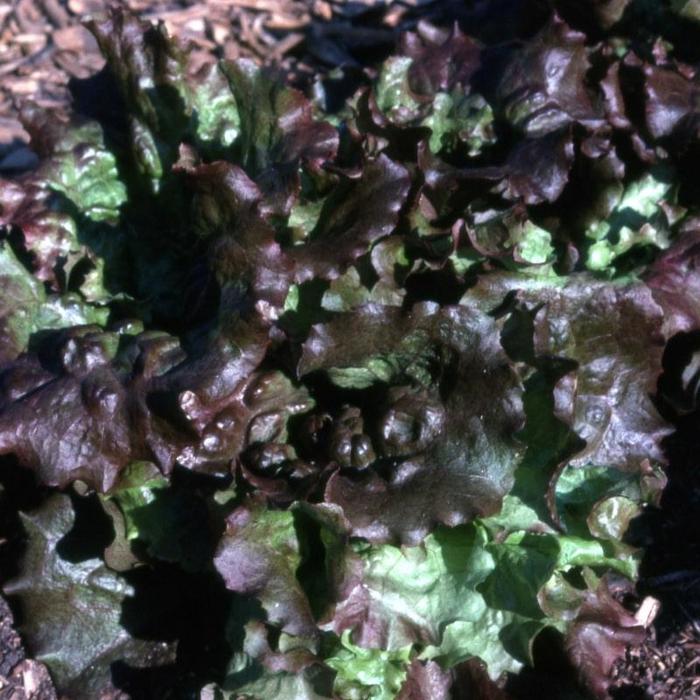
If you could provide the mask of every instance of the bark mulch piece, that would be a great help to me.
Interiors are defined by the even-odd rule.
[[[43,664],[25,658],[24,651],[19,637],[14,628],[12,614],[6,602],[0,597],[0,700],[56,700],[57,696],[47,670]]]

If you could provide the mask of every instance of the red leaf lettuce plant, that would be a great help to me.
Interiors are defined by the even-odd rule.
[[[91,699],[116,686],[136,697],[175,692],[209,698],[393,698],[506,697],[496,683],[532,661],[533,640],[546,628],[558,630],[581,677],[596,696],[605,697],[612,663],[645,633],[614,595],[622,579],[635,580],[641,553],[626,536],[630,522],[658,501],[664,483],[662,438],[671,430],[652,403],[667,339],[698,328],[696,185],[689,166],[697,150],[697,18],[693,3],[509,1],[469,3],[460,30],[421,24],[336,113],[323,111],[332,82],[318,82],[314,101],[250,61],[222,62],[194,71],[187,53],[164,33],[117,9],[88,23],[108,62],[103,74],[113,105],[81,105],[66,124],[27,105],[21,116],[42,163],[34,171],[0,183],[0,448],[5,474],[31,469],[39,495],[21,519],[27,544],[4,591],[22,606],[22,633],[32,654],[47,664],[60,693]],[[80,550],[80,532],[102,529],[97,545]]]

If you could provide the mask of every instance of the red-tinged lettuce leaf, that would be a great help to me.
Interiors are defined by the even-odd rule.
[[[308,412],[314,404],[305,387],[293,385],[288,378],[279,372],[265,372],[247,393],[247,401],[255,415],[248,423],[245,438],[246,449],[240,457],[241,474],[247,482],[275,503],[287,504],[297,499],[307,498],[315,489],[324,472],[323,466],[314,460],[308,461],[300,459],[289,440],[288,425],[291,417]]]
[[[217,65],[198,63],[169,36],[163,23],[156,25],[143,21],[123,8],[112,6],[100,16],[88,20],[85,24],[96,38],[121,101],[117,101],[117,119],[110,119],[110,127],[119,129],[128,153],[120,153],[124,157],[125,179],[132,185],[137,183],[140,190],[153,194],[161,189],[160,178],[167,178],[169,168],[177,158],[177,149],[183,141],[194,143],[208,154],[221,157],[240,134],[240,119],[235,100],[225,79]]]
[[[680,126],[686,118],[697,112],[699,86],[696,81],[692,80],[673,69],[654,66],[644,65],[645,78],[646,114],[647,127],[654,138],[666,137],[672,134],[676,128]]]
[[[63,695],[80,700],[98,697],[107,692],[115,692],[111,675],[111,664],[121,661],[135,666],[167,664],[173,661],[175,652],[172,645],[135,639],[121,624],[122,605],[133,593],[131,586],[96,558],[76,562],[61,558],[60,543],[73,527],[75,517],[70,498],[64,495],[54,495],[38,510],[21,516],[28,540],[27,548],[21,563],[19,576],[7,583],[4,589],[7,594],[18,598],[22,605],[23,617],[21,632],[33,657],[47,664],[58,691]]]
[[[591,489],[578,468],[569,470],[578,487],[573,490],[563,483],[557,486],[566,509],[567,524],[576,525],[575,534],[562,535],[533,518],[526,524],[531,531],[522,530],[516,513],[511,510],[497,517],[450,529],[438,528],[415,547],[367,544],[346,539],[352,528],[340,519],[322,523],[321,540],[326,548],[325,564],[331,604],[321,619],[320,628],[342,635],[358,649],[375,650],[375,661],[382,650],[401,654],[409,645],[419,643],[420,660],[435,660],[448,669],[469,658],[479,657],[487,664],[488,674],[482,677],[489,689],[488,676],[494,679],[504,670],[515,670],[524,662],[531,662],[531,641],[546,625],[565,630],[567,622],[576,616],[588,593],[573,589],[566,604],[557,598],[561,575],[591,567],[634,574],[635,562],[621,558],[608,539],[596,540],[585,528],[606,494],[638,504],[650,498],[643,491],[643,484],[622,474],[607,480],[604,489]],[[621,531],[627,527],[626,517],[616,519]]]
[[[94,221],[115,221],[119,215],[119,209],[127,200],[126,187],[120,179],[115,156],[106,146],[102,128],[97,122],[75,119],[67,124],[57,121],[54,114],[29,105],[24,107],[20,115],[24,128],[30,135],[32,146],[41,152],[43,160],[39,168],[32,172],[31,179],[54,191],[62,193],[85,216]]]
[[[98,328],[87,326],[72,329],[56,340],[53,360],[57,365],[53,372],[34,373],[32,384],[27,384],[25,365],[40,367],[39,359],[32,355],[6,367],[3,373],[3,393],[0,414],[0,452],[16,454],[20,462],[35,469],[40,481],[49,485],[66,486],[78,478],[101,492],[107,490],[114,484],[119,472],[130,460],[150,458],[143,406],[133,405],[124,382],[111,362],[119,339],[113,334],[104,333]]]
[[[36,354],[28,356],[4,368],[0,409],[0,452],[16,454],[20,461],[35,470],[42,484],[65,486],[78,478],[101,493],[110,490],[127,464],[138,461],[154,461],[165,474],[171,471],[176,461],[193,470],[226,472],[251,437],[262,431],[254,424],[258,417],[273,435],[275,422],[285,424],[279,412],[303,410],[304,404],[298,392],[274,373],[265,375],[254,372],[266,353],[267,335],[263,329],[241,323],[230,337],[219,336],[200,354],[187,360],[176,339],[164,334],[146,333],[129,340],[93,327],[77,327],[49,340],[43,352],[53,365],[51,371],[38,371],[41,366]],[[288,388],[289,406],[280,404],[279,385]]]
[[[111,225],[118,220],[121,206],[126,203],[126,189],[119,177],[115,158],[105,145],[101,127],[95,122],[76,119],[66,122],[56,119],[55,115],[27,105],[22,111],[21,118],[32,139],[32,147],[42,154],[43,159],[39,167],[16,182],[0,182],[0,229],[5,228],[17,247],[26,251],[30,269],[39,280],[49,283],[53,291],[80,291],[88,300],[104,302],[111,297],[105,287],[103,254],[122,237]],[[93,232],[104,231],[105,244],[99,245],[93,250],[90,245],[99,241]]]
[[[623,656],[628,645],[640,645],[646,637],[646,632],[633,615],[626,610],[622,606],[614,597],[610,581],[604,578],[595,592],[588,591],[583,603],[569,628],[566,639],[567,652],[579,674],[596,698],[604,699],[609,697],[608,690],[611,681],[610,676],[615,661]]]
[[[478,299],[487,309],[495,309],[508,292],[516,292],[519,300],[534,313],[533,326],[534,355],[539,358],[558,357],[576,361],[578,368],[562,377],[555,388],[556,415],[573,429],[587,444],[571,461],[575,465],[598,464],[637,472],[645,459],[665,461],[659,442],[670,430],[658,413],[651,399],[660,373],[664,339],[662,334],[663,312],[643,283],[612,283],[598,280],[582,273],[566,277],[519,278],[509,275],[487,275],[464,299],[471,304]]]
[[[314,405],[305,388],[296,386],[279,371],[252,371],[264,354],[264,347],[252,346],[241,351],[237,357],[232,357],[226,352],[223,364],[190,363],[164,383],[166,394],[177,394],[180,408],[198,436],[178,456],[178,462],[195,471],[227,472],[233,462],[248,445],[257,446],[284,439],[288,418],[307,411]],[[211,369],[211,375],[204,374]]]
[[[419,25],[416,33],[409,32],[403,35],[401,42],[401,52],[412,59],[407,74],[408,86],[417,99],[430,99],[440,92],[450,92],[458,86],[468,89],[472,77],[480,67],[480,48],[473,38],[464,35],[456,24],[448,32],[424,23]]]
[[[392,56],[383,65],[368,104],[373,123],[390,140],[400,141],[410,137],[403,127],[410,127],[413,135],[421,133],[416,128],[422,126],[431,129],[430,148],[435,153],[442,151],[461,151],[463,143],[469,156],[477,156],[484,146],[496,142],[493,126],[493,111],[481,94],[472,93],[471,80],[480,67],[480,48],[473,39],[462,34],[456,24],[449,32],[421,21],[416,33],[409,32],[402,36],[401,55]]]
[[[503,533],[490,535],[479,522],[451,529],[439,528],[415,548],[353,543],[345,553],[346,575],[341,578],[328,614],[322,619],[321,628],[350,636],[356,647],[400,653],[412,644],[419,644],[420,660],[436,660],[445,668],[452,668],[471,658],[481,658],[488,670],[482,681],[498,678],[503,671],[516,671],[524,663],[532,663],[532,640],[547,626],[566,629],[566,620],[572,619],[586,599],[586,591],[578,591],[566,608],[554,604],[554,582],[565,572],[581,571],[581,567],[617,568],[617,558],[607,555],[605,546],[595,540],[551,533],[516,531],[505,537]]]
[[[452,687],[452,700],[467,700],[473,697],[482,700],[510,700],[511,696],[491,679],[484,664],[479,659],[473,658],[458,664],[453,670],[454,681]]]
[[[241,59],[235,62],[223,63],[221,67],[229,82],[240,117],[240,138],[236,145],[241,164],[246,171],[258,184],[265,194],[267,206],[277,213],[288,214],[300,190],[299,169],[302,164],[317,171],[325,162],[333,160],[338,148],[338,133],[330,123],[314,120],[311,102],[300,92],[285,85],[274,71],[260,67],[251,60]]]
[[[16,228],[20,233],[23,247],[30,253],[33,271],[38,280],[50,283],[56,291],[61,289],[60,279],[63,275],[67,263],[80,256],[80,247],[77,241],[77,232],[75,221],[66,213],[54,210],[50,207],[51,192],[42,181],[27,180],[21,184],[13,182],[0,180],[0,228],[8,232]]]
[[[194,471],[228,472],[232,463],[249,442],[276,435],[276,431],[282,430],[289,415],[307,409],[307,394],[296,389],[279,371],[263,372],[256,371],[266,354],[268,342],[267,331],[256,321],[247,322],[241,321],[230,331],[216,337],[205,351],[195,354],[167,373],[154,377],[148,386],[148,402],[160,419],[165,418],[173,425],[183,425],[188,427],[182,436],[185,443],[176,456],[177,462]]]
[[[395,700],[450,700],[451,696],[450,691],[452,684],[451,674],[441,668],[439,664],[433,661],[422,662],[415,659],[408,665],[406,678]]]
[[[240,289],[242,294],[249,294],[253,302],[262,301],[264,306],[258,309],[264,314],[270,313],[266,307],[280,308],[286,297],[293,270],[293,264],[283,253],[275,238],[275,230],[260,209],[264,197],[257,185],[237,166],[221,161],[201,165],[188,162],[190,155],[182,152],[176,169],[186,174],[190,187],[195,191],[194,216],[197,234],[210,239],[208,257],[220,287],[233,286]]]
[[[658,258],[646,273],[644,278],[658,304],[662,307],[664,312],[663,331],[667,339],[679,332],[690,332],[700,328],[700,275],[698,268],[700,261],[700,232],[691,227],[679,237],[672,247]]]
[[[153,182],[153,189],[157,190],[156,181],[161,178],[175,158],[173,150],[182,139],[187,127],[186,57],[177,45],[169,39],[164,25],[152,26],[120,8],[111,7],[103,16],[86,21],[86,26],[93,34],[116,82],[126,107],[132,159],[139,171]]]
[[[318,224],[311,233],[307,243],[287,249],[287,253],[296,263],[296,282],[302,282],[317,277],[333,279],[339,276],[349,264],[368,251],[372,243],[391,234],[397,225],[400,211],[406,200],[410,187],[410,176],[406,168],[382,154],[367,162],[359,178],[355,179],[348,178],[340,182],[327,198],[320,213]]]
[[[529,205],[557,201],[567,184],[574,157],[574,146],[570,130],[563,129],[539,137],[523,140],[514,147],[503,164],[483,166],[470,166],[459,168],[447,164],[430,154],[423,143],[419,149],[419,166],[424,174],[427,185],[433,190],[446,188],[450,190],[468,183],[494,183],[493,191],[501,194],[507,199],[521,201]]]
[[[586,86],[586,75],[590,66],[585,45],[585,35],[570,28],[565,22],[555,15],[545,28],[523,46],[513,50],[496,87],[496,98],[502,115],[514,126],[529,136],[540,135],[556,130],[569,123],[576,122],[591,126],[598,126],[602,121],[594,108]]]
[[[301,560],[293,512],[267,510],[263,503],[251,501],[233,512],[227,519],[227,529],[218,546],[214,559],[214,565],[221,575],[228,589],[236,592],[255,595],[261,602],[267,614],[267,621],[289,634],[315,641],[318,633],[309,602],[296,576]]]
[[[551,244],[552,240],[551,234],[528,219],[526,210],[520,206],[515,206],[504,211],[492,210],[470,212],[466,228],[470,243],[479,254],[489,257],[497,258],[512,257],[515,262],[525,264],[540,265],[553,261],[554,249]]]
[[[439,528],[416,547],[354,543],[345,551],[346,573],[341,577],[329,611],[320,627],[341,634],[351,632],[353,643],[362,648],[399,652],[416,643],[421,646],[420,660],[437,660],[444,668],[451,668],[470,658],[479,658],[487,665],[489,677],[496,679],[504,671],[516,671],[525,662],[531,662],[532,639],[547,625],[562,626],[559,616],[548,618],[538,603],[538,595],[555,573],[569,570],[575,566],[608,566],[616,559],[607,557],[602,546],[594,541],[551,534],[515,532],[503,539],[497,536],[492,539],[479,523],[450,529]]]
[[[528,204],[537,204],[543,202],[553,202],[558,199],[567,183],[569,173],[574,157],[574,147],[571,130],[565,129],[560,132],[554,132],[538,138],[527,139],[519,143],[509,155],[505,168],[505,178],[500,188],[504,197],[510,200],[521,200]]]
[[[496,675],[504,668],[516,668],[518,664],[503,651],[496,629],[502,625],[498,612],[490,610],[477,588],[495,568],[494,560],[487,550],[485,532],[480,528],[469,525],[450,530],[440,529],[426,538],[420,546],[399,548],[389,545],[369,545],[359,542],[353,545],[354,557],[362,562],[361,576],[353,569],[349,580],[343,581],[342,594],[332,610],[332,617],[322,626],[339,634],[351,629],[354,642],[361,647],[396,650],[417,642],[440,647],[447,629],[457,623],[472,634],[463,634],[452,648],[449,663],[475,655],[488,660],[493,666],[492,672]],[[448,649],[432,649],[431,656],[440,656]]]
[[[616,61],[610,64],[605,76],[600,82],[600,88],[602,92],[604,101],[604,107],[608,121],[614,128],[622,130],[630,130],[632,125],[627,113],[627,107],[625,101],[620,74],[621,65],[621,61]]]
[[[107,322],[108,309],[89,306],[76,295],[47,295],[43,287],[18,260],[8,243],[0,241],[0,366],[14,360],[27,348],[30,338],[36,331],[66,327],[84,323],[101,324]]]
[[[377,382],[401,384],[388,392],[374,429],[377,438],[375,448],[379,461],[356,475],[334,474],[326,488],[326,500],[340,505],[353,526],[353,533],[375,542],[395,540],[417,544],[438,522],[453,525],[496,512],[512,483],[512,473],[521,453],[512,436],[522,423],[520,385],[500,345],[497,326],[491,318],[475,309],[457,308],[438,309],[427,303],[406,314],[394,307],[369,305],[352,314],[341,315],[329,324],[315,327],[304,345],[298,372],[304,374],[321,369],[339,386],[363,388]]]
[[[272,697],[288,700],[329,700],[335,696],[332,691],[334,672],[306,647],[303,641],[282,632],[277,643],[273,643],[267,626],[256,620],[249,620],[244,626],[244,637],[242,650],[233,657],[225,679],[218,685],[206,686],[200,695],[201,700],[213,699],[219,700],[244,698],[254,700],[265,700]]]
[[[412,266],[408,259],[403,239],[397,235],[382,240],[373,247],[370,256],[370,260],[349,268],[345,273],[330,283],[321,300],[321,306],[328,311],[341,312],[348,311],[368,303],[400,306],[406,293],[402,285]]]

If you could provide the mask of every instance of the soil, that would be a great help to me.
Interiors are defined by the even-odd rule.
[[[377,0],[180,0],[120,0],[144,18],[163,21],[171,33],[193,44],[197,61],[203,64],[224,57],[249,56],[282,69],[293,83],[305,85],[319,72],[326,72],[341,63],[363,70],[387,56],[400,33],[414,27],[422,18],[444,24],[459,18],[460,3],[443,0],[405,0],[388,4]],[[692,412],[680,417],[674,414],[679,429],[666,445],[670,454],[669,481],[660,508],[652,509],[637,523],[631,541],[645,548],[637,599],[629,602],[632,607],[649,595],[661,602],[660,611],[643,646],[629,649],[616,666],[611,696],[619,700],[700,698],[700,531],[697,514],[700,510],[700,476],[695,455],[700,454],[700,436],[696,429],[700,414]],[[70,109],[72,85],[98,71],[104,65],[94,40],[80,23],[88,14],[101,11],[107,3],[103,0],[7,0],[0,5],[0,173],[12,173],[31,167],[35,160],[16,115],[27,99],[58,112]],[[56,697],[45,666],[26,658],[8,605],[0,597],[0,700],[48,700]],[[555,651],[556,640],[542,640],[537,667],[512,680],[508,688],[515,697],[582,697],[568,678],[573,672]]]
[[[660,509],[649,512],[637,525],[637,536],[645,551],[638,588],[640,595],[652,595],[660,601],[661,609],[649,637],[641,648],[628,650],[625,659],[618,663],[615,699],[634,700],[650,698],[673,699],[700,697],[700,529],[697,522],[700,509],[700,474],[697,457],[700,452],[700,436],[697,429],[700,413],[693,411],[684,416],[668,415],[677,424],[677,431],[667,440],[666,449],[670,461],[667,471],[669,481],[663,495]]]
[[[47,670],[45,666],[36,662],[25,658],[25,654],[20,639],[13,626],[13,618],[10,610],[6,602],[0,598],[0,700],[55,700],[56,695]]]

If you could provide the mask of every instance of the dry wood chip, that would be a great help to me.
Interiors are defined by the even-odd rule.
[[[224,46],[224,58],[230,60],[234,60],[238,58],[242,55],[239,44],[233,40],[229,40]]]
[[[266,22],[266,26],[268,29],[280,31],[286,31],[299,29],[307,25],[309,21],[309,16],[276,16],[273,14]]]
[[[104,10],[105,6],[104,0],[69,0],[68,5],[68,9],[75,15],[79,16],[89,14],[98,13]]]
[[[316,0],[313,4],[313,13],[317,16],[327,21],[331,21],[333,18],[333,12],[332,8],[330,4],[324,0]]]
[[[29,138],[28,134],[22,127],[19,121],[15,119],[0,117],[0,143],[10,143],[14,141],[28,142]]]
[[[659,600],[651,596],[646,596],[642,602],[634,617],[639,624],[647,628],[651,625],[658,614],[661,607],[661,604]]]
[[[20,44],[39,44],[37,43],[45,44],[47,39],[45,33],[21,33],[14,36],[14,41]]]
[[[57,48],[63,50],[71,50],[79,52],[97,52],[98,48],[95,40],[91,33],[85,28],[79,25],[75,25],[58,29],[52,33],[53,41]]]
[[[68,25],[70,21],[70,17],[67,11],[58,0],[40,0],[40,3],[45,13],[53,24],[58,27],[64,27]]]
[[[298,33],[294,33],[288,35],[277,44],[273,50],[271,57],[274,60],[279,60],[282,56],[290,51],[305,40],[305,35]]]
[[[251,9],[261,11],[266,11],[275,13],[279,13],[281,9],[280,4],[275,0],[210,0],[212,5],[230,6]]]
[[[231,33],[231,29],[230,24],[225,25],[217,22],[213,24],[212,29],[212,34],[215,42],[220,45],[224,45],[229,38]]]

